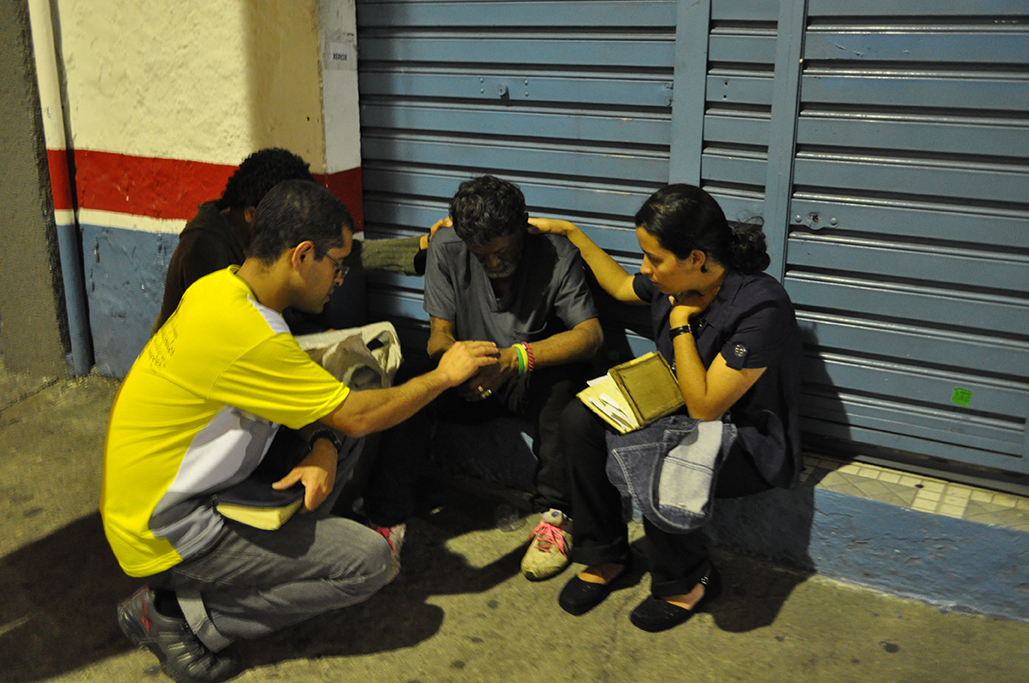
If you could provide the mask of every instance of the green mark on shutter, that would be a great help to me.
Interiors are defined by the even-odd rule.
[[[968,390],[960,388],[955,388],[951,398],[951,402],[963,406],[968,407],[970,404],[972,396],[972,392]]]

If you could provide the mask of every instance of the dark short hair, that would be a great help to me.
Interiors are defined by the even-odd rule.
[[[300,180],[315,181],[309,170],[309,164],[299,156],[285,149],[279,148],[267,148],[256,152],[247,157],[228,181],[222,196],[217,204],[219,209],[228,209],[242,210],[251,206],[256,207],[264,197],[273,187],[286,180]]]
[[[307,240],[313,241],[319,259],[331,249],[343,246],[343,230],[353,232],[354,228],[352,217],[343,203],[326,189],[312,182],[301,180],[288,180],[277,185],[269,191],[257,207],[252,226],[253,238],[250,249],[250,255],[265,263],[271,263],[278,259],[283,252]]]
[[[757,221],[730,226],[721,208],[713,197],[701,188],[685,184],[673,184],[662,188],[651,195],[635,215],[635,224],[655,237],[660,245],[683,261],[696,249],[723,266],[745,274],[757,273],[767,268],[770,262],[763,233]]]
[[[484,175],[461,183],[450,203],[450,214],[456,234],[469,246],[483,246],[497,238],[511,233],[526,232],[528,225],[525,197],[517,185],[490,175]]]

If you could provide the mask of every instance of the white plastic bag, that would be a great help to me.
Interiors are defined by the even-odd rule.
[[[296,338],[300,347],[338,379],[354,390],[389,387],[402,361],[402,355],[399,339],[392,323],[380,322],[360,327],[299,336]]]

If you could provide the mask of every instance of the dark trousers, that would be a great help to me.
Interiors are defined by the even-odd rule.
[[[626,563],[629,557],[628,534],[620,492],[608,481],[605,469],[607,459],[606,434],[610,427],[579,401],[573,401],[563,412],[561,422],[564,449],[569,460],[569,482],[575,514],[571,560],[584,564]],[[662,531],[644,518],[643,523],[649,546],[647,559],[652,578],[652,594],[663,597],[688,593],[710,569],[708,550],[701,530],[679,534]],[[761,476],[748,453],[735,446],[726,457],[717,481],[716,498],[730,498],[750,495],[772,488]]]
[[[495,418],[515,416],[532,421],[536,434],[533,443],[533,452],[537,459],[532,502],[536,512],[555,508],[573,516],[567,476],[568,468],[560,437],[562,411],[574,398],[585,382],[585,368],[576,364],[541,369],[514,379],[488,399],[481,401],[466,401],[453,390],[448,391],[409,420],[383,433],[379,452],[364,491],[364,509],[371,522],[377,525],[390,526],[401,523],[414,512],[414,486],[428,459],[432,427],[435,421],[469,424],[480,424]]]

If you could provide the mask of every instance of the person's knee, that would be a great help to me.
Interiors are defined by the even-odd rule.
[[[390,545],[383,536],[371,529],[363,528],[367,532],[361,535],[357,550],[361,559],[356,563],[348,564],[345,571],[338,577],[349,584],[348,590],[354,590],[355,583],[366,598],[378,591],[388,582],[392,561],[393,552]]]
[[[334,517],[319,521],[317,561],[321,563],[322,570],[314,572],[341,594],[328,600],[338,606],[343,606],[366,599],[383,587],[387,581],[390,572],[392,552],[389,543],[377,532],[351,520]],[[310,574],[304,578],[317,578]]]
[[[583,423],[588,417],[588,410],[581,401],[574,401],[565,406],[562,412],[560,419],[562,430],[567,433],[577,433],[581,431],[583,427]]]
[[[567,443],[571,445],[577,442],[593,442],[599,439],[603,440],[603,427],[598,425],[599,418],[580,401],[571,401],[563,410],[560,419],[561,431]]]
[[[389,581],[391,566],[391,553],[388,544],[383,543],[386,547],[384,552],[377,553],[375,560],[374,570],[369,576],[366,583],[366,595],[369,597],[383,588]]]

